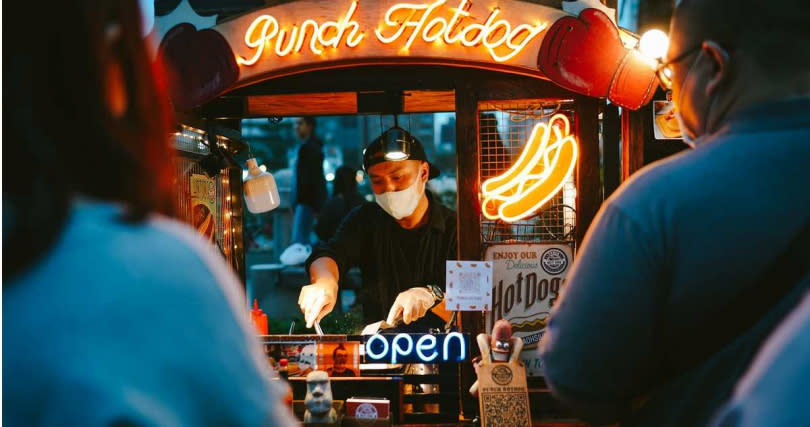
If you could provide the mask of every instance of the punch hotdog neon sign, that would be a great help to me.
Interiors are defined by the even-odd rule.
[[[482,212],[485,218],[493,220],[499,219],[509,223],[530,217],[560,191],[572,173],[576,164],[578,149],[576,140],[570,133],[570,124],[568,118],[561,114],[554,114],[547,123],[539,123],[533,129],[517,161],[506,171],[500,175],[487,180],[481,185],[482,205]]]
[[[333,20],[322,20],[306,19],[297,23],[281,23],[277,17],[265,13],[254,18],[244,31],[243,42],[250,52],[248,56],[236,55],[237,65],[253,66],[262,58],[272,53],[281,58],[301,53],[305,45],[312,54],[323,55],[326,49],[355,48],[368,41],[367,32],[370,38],[386,47],[394,47],[406,52],[419,40],[426,45],[438,44],[485,49],[494,62],[505,62],[519,54],[547,28],[548,22],[522,23],[515,25],[503,17],[503,12],[500,7],[493,7],[486,18],[479,21],[470,11],[472,1],[460,0],[456,7],[450,7],[445,0],[437,0],[426,3],[395,3],[386,10],[379,23],[358,18],[359,1],[351,2],[343,15]]]

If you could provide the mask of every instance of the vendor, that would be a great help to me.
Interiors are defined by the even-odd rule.
[[[445,282],[445,260],[457,259],[456,213],[442,205],[437,197],[426,191],[427,181],[439,175],[439,170],[428,162],[423,145],[405,130],[394,126],[370,144],[364,149],[363,166],[370,179],[376,203],[366,203],[356,208],[345,218],[332,239],[316,248],[305,264],[312,284],[303,287],[298,297],[308,328],[332,311],[337,301],[339,278],[355,265],[362,270],[363,286],[359,294],[367,324],[384,319],[389,325],[399,325],[399,331],[426,332],[430,329],[442,327],[444,321],[429,310],[443,301]],[[398,144],[402,148],[394,151],[389,148]]]

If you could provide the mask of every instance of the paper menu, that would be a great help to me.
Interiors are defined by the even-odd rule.
[[[492,273],[492,263],[484,261],[446,261],[446,289],[445,302],[448,310],[459,311],[483,311],[488,310],[491,303]]]

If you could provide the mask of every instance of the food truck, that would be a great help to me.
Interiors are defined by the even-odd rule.
[[[476,354],[475,335],[490,330],[497,319],[506,319],[524,347],[520,357],[526,373],[532,419],[551,422],[567,419],[566,411],[553,402],[543,380],[537,350],[549,314],[584,235],[600,205],[621,180],[640,165],[639,146],[646,125],[636,111],[650,102],[657,87],[653,63],[638,51],[638,36],[616,26],[615,11],[598,1],[534,2],[511,0],[303,0],[275,2],[222,19],[197,16],[185,0],[174,11],[158,19],[161,37],[157,55],[174,70],[171,95],[180,121],[176,138],[181,160],[183,213],[201,232],[207,233],[244,280],[245,276],[241,168],[231,154],[245,149],[238,122],[243,118],[348,115],[405,115],[429,112],[455,113],[458,252],[452,262],[486,263],[486,274],[459,280],[467,284],[487,278],[483,288],[458,286],[447,294],[442,311],[449,313],[447,330],[424,334],[368,335],[261,335],[270,360],[286,359],[295,402],[304,398],[304,374],[314,369],[353,373],[331,379],[335,399],[348,403],[366,398],[386,401],[386,419],[394,424],[469,422],[479,416],[479,403],[467,390],[477,378],[470,359]]]

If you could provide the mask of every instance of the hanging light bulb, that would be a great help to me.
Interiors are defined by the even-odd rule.
[[[280,203],[280,198],[274,177],[268,172],[262,170],[259,166],[255,158],[249,158],[246,163],[248,167],[248,174],[244,181],[244,192],[245,200],[248,210],[252,213],[263,213],[268,212],[278,207]]]
[[[386,131],[384,135],[384,142],[385,146],[384,150],[386,159],[393,161],[401,161],[409,158],[410,154],[410,144],[412,137],[408,132],[396,126]]]
[[[639,51],[645,56],[653,60],[661,60],[665,55],[668,49],[669,41],[667,34],[660,30],[656,29],[651,29],[643,34],[639,42]]]

